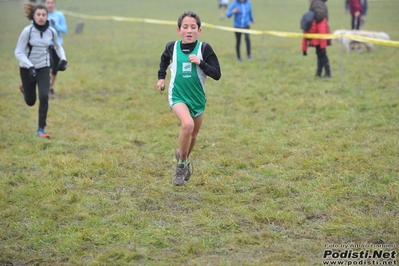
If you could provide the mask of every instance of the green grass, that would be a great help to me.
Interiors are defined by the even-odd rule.
[[[2,64],[0,77],[0,265],[321,265],[325,244],[398,244],[399,164],[398,47],[376,45],[374,53],[357,53],[341,56],[341,49],[335,41],[328,49],[333,78],[328,80],[314,79],[316,57],[311,47],[306,58],[300,51],[301,39],[253,35],[252,40],[254,61],[235,62],[233,33],[204,27],[200,40],[210,42],[221,61],[222,79],[218,82],[208,79],[206,88],[208,101],[202,129],[192,156],[195,169],[191,179],[184,187],[173,187],[171,183],[175,166],[173,152],[177,145],[179,123],[169,109],[166,94],[160,95],[156,88],[159,59],[166,43],[179,37],[176,26],[86,19],[83,35],[73,34],[78,18],[66,15],[70,32],[64,37],[69,69],[58,77],[55,98],[50,100],[47,131],[53,136],[51,140],[36,138],[37,106],[27,107],[18,89],[19,80],[18,63],[13,54],[21,30],[28,22],[22,13],[20,1],[0,1],[0,57]],[[219,20],[216,1],[104,1],[69,1],[57,1],[58,8],[88,15],[148,18],[175,21],[182,11],[190,9],[198,12],[204,22],[231,27],[232,20]],[[299,32],[299,19],[308,7],[307,1],[252,0],[256,22],[252,29]],[[392,40],[399,40],[398,1],[369,1],[370,8],[364,29],[388,32]],[[348,28],[350,18],[344,11],[342,1],[327,1],[331,29]]]

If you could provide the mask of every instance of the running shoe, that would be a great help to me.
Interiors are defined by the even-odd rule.
[[[185,177],[185,181],[188,181],[190,179],[191,175],[193,172],[193,164],[192,166],[191,161],[189,161],[188,166],[188,172],[187,172]],[[176,149],[175,152],[175,157],[177,161],[178,162],[179,162],[180,156],[180,154],[179,149]],[[191,167],[191,171],[190,169]]]
[[[46,133],[45,133],[43,128],[39,128],[37,132],[37,136],[42,138],[46,138],[50,139],[50,135]]]
[[[176,173],[173,180],[173,185],[178,186],[184,185],[185,181],[185,178],[189,169],[187,165],[185,168],[184,164],[177,164],[176,171]]]

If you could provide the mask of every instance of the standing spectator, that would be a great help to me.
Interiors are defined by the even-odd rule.
[[[250,22],[254,23],[254,19],[252,13],[252,6],[249,0],[235,0],[230,6],[226,15],[229,19],[234,14],[234,27],[241,29],[250,29]],[[237,60],[241,62],[242,60],[240,52],[241,37],[242,33],[240,32],[235,32],[236,42],[236,50]],[[244,33],[247,51],[247,56],[248,60],[252,60],[251,51],[251,46],[249,33]]]
[[[223,21],[224,18],[225,20],[226,12],[229,2],[229,0],[219,0],[219,13],[220,17]]]
[[[367,9],[367,0],[345,0],[345,8],[351,15],[351,29],[354,30],[359,30],[361,25],[364,23],[364,16],[366,15]]]
[[[50,26],[54,28],[57,32],[57,37],[60,44],[63,45],[63,39],[61,34],[67,34],[67,24],[63,13],[57,10],[56,11],[56,7],[55,0],[45,0],[44,3],[49,12],[48,17],[49,22],[50,20]],[[60,60],[54,47],[54,43],[52,42],[49,48],[50,52],[51,68],[50,93],[51,95],[55,95],[54,86],[58,71],[58,67]]]
[[[323,68],[325,71],[324,78],[330,78],[331,74],[329,60],[326,49],[329,44],[330,40],[324,39],[310,39],[304,38],[302,41],[302,47],[303,55],[307,56],[307,47],[312,46],[316,48],[317,62],[316,77],[321,77]],[[329,34],[330,30],[328,24],[328,11],[327,7],[325,3],[328,0],[311,0],[309,11],[314,11],[314,16],[312,24],[310,29],[303,33],[310,33]]]
[[[367,0],[361,0],[362,6],[362,10],[361,23],[359,24],[363,25],[365,22],[365,17],[367,13],[368,7],[368,5]]]
[[[29,106],[33,106],[36,101],[36,86],[38,86],[39,97],[38,126],[37,137],[50,138],[49,134],[45,133],[44,129],[46,124],[48,109],[48,104],[50,80],[50,74],[49,76],[50,66],[49,53],[48,48],[52,40],[56,51],[61,60],[57,70],[63,71],[66,70],[67,64],[65,53],[63,48],[56,37],[57,33],[54,28],[49,26],[48,15],[48,11],[46,7],[42,5],[36,5],[29,2],[24,2],[24,10],[28,19],[32,22],[22,30],[15,49],[15,57],[19,60],[21,82],[22,80],[21,92],[23,92],[25,101]]]
[[[201,32],[201,21],[198,15],[190,10],[182,14],[178,19],[178,25],[177,32],[181,36],[181,40],[168,42],[162,55],[158,75],[157,87],[161,94],[165,87],[166,70],[170,64],[171,76],[168,91],[168,98],[170,107],[172,111],[179,120],[181,125],[179,137],[179,149],[175,150],[175,155],[177,162],[176,172],[172,183],[177,186],[183,185],[191,177],[189,157],[194,146],[203,120],[206,105],[205,88],[205,82],[207,75],[216,80],[221,78],[221,73],[218,59],[210,44],[205,42],[199,42],[197,38]]]

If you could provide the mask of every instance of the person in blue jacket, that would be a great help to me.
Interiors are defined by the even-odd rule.
[[[234,16],[234,27],[240,29],[250,29],[250,24],[255,22],[252,13],[252,6],[249,0],[235,0],[230,6],[226,14],[227,18]],[[236,53],[238,61],[242,61],[240,52],[241,38],[242,32],[235,32],[236,42]],[[244,33],[247,51],[247,56],[248,60],[252,60],[251,51],[251,46],[249,33]]]
[[[44,3],[49,12],[48,15],[48,19],[50,22],[50,26],[54,28],[57,32],[57,37],[60,44],[63,45],[63,39],[61,34],[67,34],[67,24],[64,15],[61,11],[56,10],[55,0],[45,0]],[[58,71],[58,67],[60,60],[56,52],[53,43],[49,48],[50,52],[51,68],[50,91],[48,92],[52,95],[56,94],[55,93],[54,88],[54,83],[55,83]]]

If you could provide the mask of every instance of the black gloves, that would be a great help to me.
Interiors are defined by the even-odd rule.
[[[35,67],[31,67],[27,70],[29,70],[29,77],[34,80],[36,79],[37,73]],[[67,67],[67,61],[63,60],[62,59],[58,66],[58,70],[61,71],[65,71]]]
[[[36,71],[35,67],[30,67],[29,70],[29,75],[33,80],[36,79],[37,74]]]
[[[67,67],[67,61],[63,60],[61,60],[58,66],[58,70],[61,71],[65,71]]]
[[[307,52],[305,51],[303,51],[303,56],[307,56]]]

